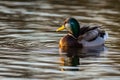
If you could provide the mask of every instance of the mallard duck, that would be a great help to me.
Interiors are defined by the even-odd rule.
[[[60,47],[90,47],[104,45],[106,38],[107,40],[108,34],[108,33],[101,29],[100,26],[92,26],[94,27],[88,26],[81,26],[78,21],[74,18],[69,18],[65,19],[64,23],[61,27],[56,30],[57,31],[61,31],[65,29],[68,31],[68,34],[62,38],[60,39],[59,44]]]

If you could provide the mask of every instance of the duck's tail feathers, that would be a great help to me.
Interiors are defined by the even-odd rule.
[[[109,36],[108,37],[108,32],[105,32],[105,34],[103,38],[105,40],[107,40]]]

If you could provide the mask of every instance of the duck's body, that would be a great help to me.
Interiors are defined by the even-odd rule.
[[[67,18],[61,28],[57,29],[57,31],[63,30],[65,28],[67,29],[69,33],[65,36],[62,38],[61,38],[59,43],[60,47],[92,47],[97,46],[104,45],[105,41],[108,36],[108,34],[103,30],[101,30],[99,26],[90,27],[88,26],[84,26],[80,27],[79,23],[73,18]]]

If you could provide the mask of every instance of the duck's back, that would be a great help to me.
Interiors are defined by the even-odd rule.
[[[87,41],[91,41],[95,39],[99,36],[100,30],[98,29],[99,27],[94,26],[96,27],[83,26],[80,30],[80,36],[82,36],[84,40],[85,39]]]
[[[82,39],[77,41],[79,42],[77,43],[79,43],[86,47],[97,46],[104,44],[105,40],[104,38],[106,34],[105,31],[100,29],[99,26],[92,27],[86,26],[84,27],[82,27],[81,30],[80,36],[82,36]]]

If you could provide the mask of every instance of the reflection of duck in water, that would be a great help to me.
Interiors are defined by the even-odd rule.
[[[77,71],[79,70],[79,67],[78,67],[80,64],[80,58],[93,57],[99,57],[100,56],[100,52],[101,53],[104,51],[106,51],[106,47],[102,45],[102,46],[87,48],[70,48],[66,47],[62,48],[59,49],[60,57],[60,61],[61,69],[62,71],[66,70]],[[68,68],[63,68],[66,67]]]
[[[56,30],[59,31],[60,31],[64,29],[68,29],[67,30],[69,33],[65,36],[62,38],[61,39],[59,43],[60,47],[63,47],[65,46],[72,47],[70,46],[75,47],[90,47],[103,45],[105,41],[108,36],[108,34],[103,30],[101,30],[99,26],[96,26],[92,27],[86,26],[80,27],[80,26],[77,20],[73,18],[67,18],[64,22],[64,23],[61,27]]]
[[[67,66],[71,67],[69,66],[73,67],[77,67],[80,63],[79,62],[79,57],[77,53],[78,53],[78,49],[76,48],[71,48],[67,49],[65,48],[61,48],[63,49],[59,49],[60,57],[60,63],[62,67]],[[72,69],[72,68],[69,70],[79,70],[76,68],[77,69]],[[62,68],[60,69],[63,71],[66,69]],[[64,53],[65,53],[65,54],[64,55]]]

